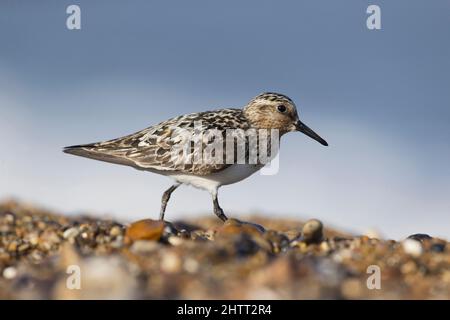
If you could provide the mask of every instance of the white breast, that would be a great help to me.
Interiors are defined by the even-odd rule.
[[[262,168],[262,165],[235,164],[219,172],[206,176],[198,176],[186,174],[169,175],[173,178],[180,183],[191,185],[195,187],[207,190],[211,193],[215,193],[218,187],[225,185],[232,184],[240,181],[248,177]]]

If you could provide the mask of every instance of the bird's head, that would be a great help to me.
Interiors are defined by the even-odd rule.
[[[268,92],[259,95],[252,99],[244,108],[244,114],[254,127],[262,129],[278,129],[281,135],[289,132],[298,131],[303,133],[325,146],[329,144],[310,128],[300,121],[295,103],[288,97],[283,94]]]

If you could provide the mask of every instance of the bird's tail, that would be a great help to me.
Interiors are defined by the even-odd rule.
[[[107,150],[101,147],[101,144],[97,143],[89,143],[91,144],[76,145],[65,147],[63,148],[63,152],[69,154],[92,159],[113,163],[117,164],[128,165],[133,165],[133,163],[116,153],[112,150]]]
[[[64,147],[62,152],[66,153],[84,157],[87,157],[92,154],[95,150],[96,144],[92,143],[90,144],[76,145]]]

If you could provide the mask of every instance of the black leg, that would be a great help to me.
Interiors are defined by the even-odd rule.
[[[167,204],[173,191],[178,188],[178,186],[181,184],[175,184],[173,185],[163,193],[161,204],[160,216],[160,220],[164,220],[164,216]]]
[[[220,219],[224,222],[228,219],[224,213],[222,209],[219,204],[217,196],[217,194],[213,194],[213,198],[214,212],[218,217]]]

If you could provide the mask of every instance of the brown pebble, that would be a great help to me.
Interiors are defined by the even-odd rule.
[[[313,219],[306,222],[302,229],[302,240],[307,243],[319,243],[322,241],[323,237],[323,226],[322,222],[316,219]]]
[[[7,248],[8,251],[12,252],[16,251],[18,246],[18,242],[14,241],[10,243]]]
[[[160,239],[163,233],[165,225],[163,221],[158,220],[144,219],[146,220],[141,220],[133,223],[128,227],[126,231],[126,235],[129,239],[133,241],[140,240],[154,240],[156,241]]]
[[[243,222],[239,220],[235,219],[228,219],[218,230],[218,236],[225,235],[237,235],[245,233],[251,235],[260,235],[264,233],[264,229],[262,226],[250,223]]]

